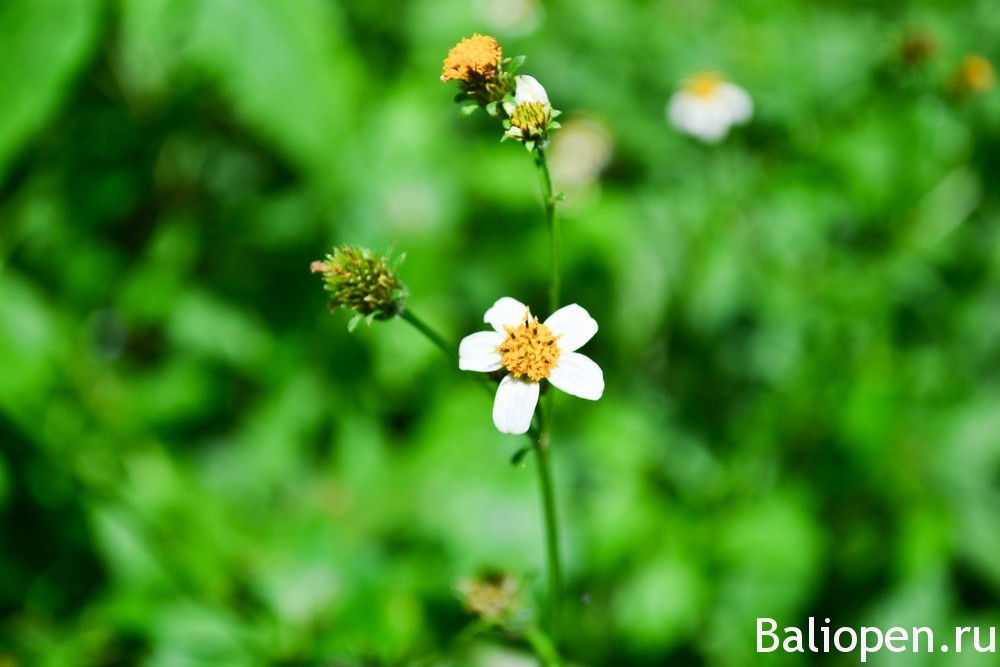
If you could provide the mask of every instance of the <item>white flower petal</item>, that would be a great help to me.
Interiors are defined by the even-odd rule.
[[[500,432],[511,434],[522,434],[528,431],[539,396],[539,383],[517,379],[512,374],[508,374],[501,382],[496,393],[493,411],[493,421]]]
[[[598,332],[598,324],[585,309],[577,304],[571,304],[561,308],[551,315],[544,324],[550,328],[553,334],[561,336],[557,344],[562,352],[571,352],[577,350],[589,341]]]
[[[734,84],[727,82],[720,84],[719,94],[720,100],[728,110],[730,122],[737,124],[744,123],[748,121],[752,115],[753,109],[752,101],[748,93],[740,87]]]
[[[729,113],[727,109],[718,98],[704,99],[696,96],[685,91],[681,91],[672,99],[668,109],[668,115],[672,124],[679,129],[706,142],[716,142],[727,134],[730,124]]]
[[[602,369],[593,361],[584,355],[574,352],[563,352],[557,360],[557,366],[550,371],[549,380],[552,385],[565,392],[578,397],[590,400],[598,400],[603,394],[605,386]]]
[[[526,313],[527,306],[519,301],[510,297],[502,297],[484,314],[484,321],[492,326],[496,332],[502,334],[506,333],[504,326],[516,326],[522,322]]]
[[[462,339],[459,348],[459,369],[483,372],[491,372],[501,368],[501,355],[495,351],[503,341],[503,335],[493,331],[484,331],[471,334]]]
[[[550,105],[546,90],[534,77],[527,75],[519,75],[515,77],[516,86],[515,93],[515,105],[519,106],[522,104],[530,102],[539,102],[545,105]]]

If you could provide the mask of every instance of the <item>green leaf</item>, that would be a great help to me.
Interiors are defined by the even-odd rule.
[[[343,152],[351,116],[343,111],[359,107],[360,80],[354,55],[346,50],[338,13],[326,3],[297,0],[276,3],[265,0],[216,0],[192,4],[184,0],[128,0],[123,3],[123,26],[133,26],[138,34],[126,35],[126,43],[141,43],[152,52],[140,54],[142,60],[165,64],[186,74],[206,75],[229,101],[238,119],[292,162],[301,171],[325,187],[336,179],[333,168]]]
[[[66,90],[78,72],[94,51],[102,5],[96,0],[36,0],[31,2],[7,2],[0,5],[0,87],[4,101],[0,105],[0,180],[11,161],[57,110]]]

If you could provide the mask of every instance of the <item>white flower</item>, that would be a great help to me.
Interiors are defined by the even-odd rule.
[[[492,326],[493,331],[478,332],[465,337],[459,346],[459,369],[490,373],[505,368],[509,371],[498,386],[493,411],[493,421],[502,433],[519,434],[527,432],[538,401],[541,380],[546,379],[555,387],[567,393],[590,400],[599,400],[604,390],[603,372],[595,362],[576,351],[591,339],[598,329],[597,323],[581,306],[574,304],[560,308],[543,323],[532,317],[527,306],[513,298],[503,296],[485,313],[484,321]]]
[[[545,89],[534,77],[527,75],[516,75],[515,80],[516,84],[514,100],[515,107],[527,103],[534,102],[538,102],[545,106],[551,106]]]
[[[504,103],[504,110],[508,117],[505,138],[511,138],[524,143],[530,151],[537,146],[544,147],[547,143],[547,132],[560,127],[553,119],[559,115],[559,111],[553,109],[543,86],[533,77],[526,75],[515,76],[516,86],[513,102],[508,101]]]
[[[746,91],[715,73],[701,73],[693,76],[686,80],[682,88],[672,96],[667,106],[667,116],[671,123],[679,129],[708,143],[714,143],[724,139],[732,125],[745,123],[751,118],[753,110],[751,98]]]

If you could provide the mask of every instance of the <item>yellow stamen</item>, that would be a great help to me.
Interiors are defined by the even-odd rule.
[[[705,98],[713,97],[724,80],[722,76],[714,72],[706,72],[696,74],[687,79],[684,84],[685,89],[698,97]]]
[[[475,34],[470,38],[465,38],[458,44],[450,50],[444,62],[441,80],[446,82],[452,80],[457,80],[469,83],[477,79],[493,79],[496,75],[497,67],[502,58],[502,49],[493,37]]]
[[[528,308],[522,322],[516,326],[504,326],[507,336],[494,352],[501,353],[503,366],[517,377],[525,376],[530,380],[536,382],[549,377],[550,370],[555,367],[561,352],[557,342],[561,336],[555,336],[549,327],[539,322],[537,317],[532,318]]]
[[[520,129],[525,133],[529,135],[535,135],[540,134],[547,124],[549,119],[545,107],[541,102],[534,101],[523,103],[517,106],[510,118],[511,125]]]

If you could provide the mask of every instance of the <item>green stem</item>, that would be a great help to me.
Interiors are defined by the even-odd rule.
[[[558,652],[554,643],[545,633],[535,626],[531,626],[525,631],[524,636],[536,654],[543,662],[546,667],[563,667],[563,662]]]
[[[439,334],[421,319],[408,310],[404,310],[399,316],[409,323],[427,338],[449,358],[454,361],[458,360],[457,346],[449,345]],[[491,396],[495,394],[497,387],[496,383],[488,376],[477,372],[474,377],[479,385]],[[532,425],[526,435],[533,441],[539,437],[539,430],[536,426]]]
[[[409,310],[405,308],[400,315],[401,318],[408,322],[433,343],[450,359],[457,360],[457,347],[449,345],[440,335]]]
[[[545,524],[545,531],[548,574],[548,630],[553,639],[557,639],[562,591],[562,575],[558,535],[558,525],[551,463],[549,453],[550,431],[551,420],[549,412],[550,402],[545,400],[539,412],[540,426],[539,436],[534,445],[537,456],[540,486]]]
[[[546,157],[543,149],[537,148],[534,152],[536,167],[538,171],[550,240],[551,281],[549,295],[549,314],[553,313],[558,309],[560,301],[560,235],[558,221],[556,214],[556,198],[554,194]]]

